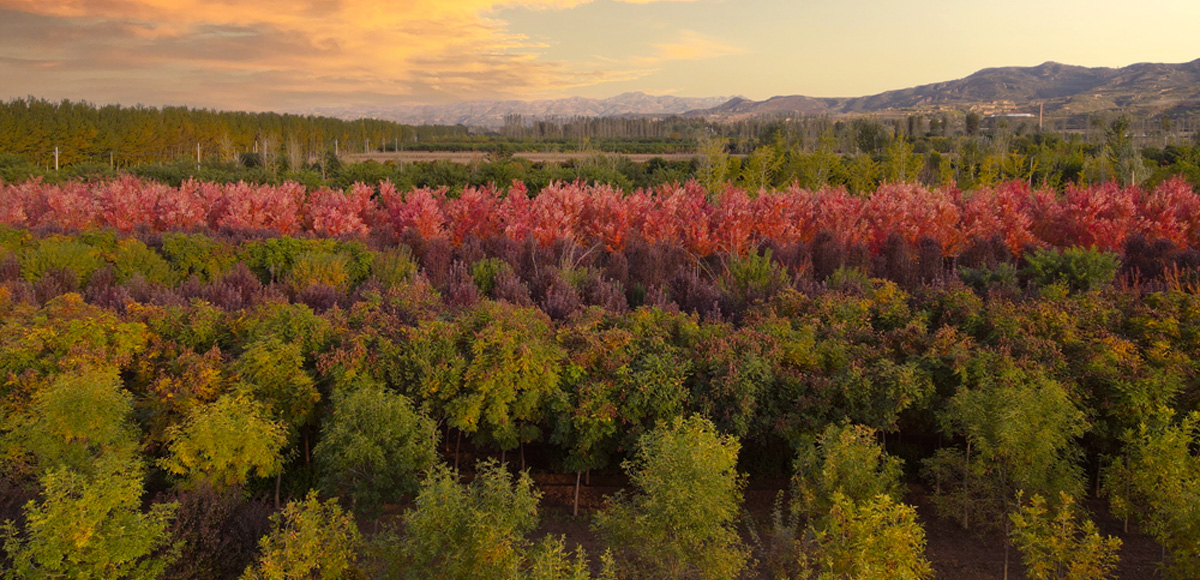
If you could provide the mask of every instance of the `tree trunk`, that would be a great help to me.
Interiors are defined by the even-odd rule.
[[[970,465],[971,442],[968,439],[966,450],[966,458],[963,487],[964,491],[963,519],[962,523],[964,529],[969,529],[969,516],[970,504],[969,487]]]
[[[277,510],[281,508],[280,494],[281,482],[281,472],[277,474],[275,485],[275,498],[274,496],[275,507]]]
[[[1008,580],[1009,560],[1009,542],[1006,538],[1005,542],[1004,563],[1004,571],[1003,576],[1004,580]]]
[[[519,443],[520,461],[522,471],[526,470],[526,465],[525,458],[523,442]]]
[[[459,453],[461,441],[462,434],[462,430],[458,430],[457,436],[454,455],[455,459],[454,468],[457,471],[459,467]]]
[[[573,516],[578,516],[578,511],[581,473],[578,470],[575,484],[574,496],[573,511]]]

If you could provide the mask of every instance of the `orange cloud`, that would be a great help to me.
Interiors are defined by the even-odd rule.
[[[97,94],[64,95],[95,100],[156,101],[190,95],[189,103],[223,107],[278,108],[298,102],[353,100],[360,102],[431,101],[482,98],[508,98],[560,91],[629,77],[627,72],[612,70],[571,70],[566,64],[539,59],[540,45],[510,31],[494,15],[499,8],[567,9],[592,0],[257,0],[251,3],[231,0],[0,0],[0,54],[12,55],[0,61],[0,75],[7,79],[27,79],[10,86],[13,95],[63,93],[72,85]],[[29,71],[50,67],[55,75]]]

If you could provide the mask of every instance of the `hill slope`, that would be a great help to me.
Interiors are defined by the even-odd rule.
[[[1120,68],[1090,68],[1049,62],[1033,67],[1008,67],[983,69],[965,78],[886,92],[864,97],[840,99],[816,99],[800,96],[779,96],[763,101],[736,100],[710,109],[691,111],[690,115],[720,118],[735,118],[785,113],[808,114],[837,114],[972,107],[988,112],[1035,111],[1039,104],[1044,104],[1047,112],[1061,111],[1070,114],[1081,114],[1114,109],[1152,113],[1200,110],[1200,59],[1188,63],[1174,64],[1142,63]]]

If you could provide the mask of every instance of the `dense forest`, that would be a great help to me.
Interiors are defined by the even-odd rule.
[[[965,189],[891,178],[872,189],[742,186],[700,167],[701,179],[628,192],[604,183],[552,181],[533,194],[520,179],[508,186],[410,187],[375,180],[340,188],[291,182],[156,181],[128,175],[88,181],[31,179],[0,185],[0,446],[4,569],[10,578],[929,578],[947,564],[925,556],[927,520],[909,503],[918,492],[946,525],[1006,547],[991,575],[1034,578],[1195,577],[1200,567],[1200,375],[1200,197],[1188,180],[1049,184],[1023,177]],[[556,473],[571,478],[576,494],[594,477],[620,477],[625,489],[598,505],[571,505],[568,517],[587,522],[599,548],[589,551],[541,528],[543,491],[535,482]],[[788,481],[770,517],[749,517],[743,509],[747,479]],[[1157,570],[1120,568],[1123,542],[1152,537]],[[1101,534],[1094,521],[1101,517],[1124,522]]]

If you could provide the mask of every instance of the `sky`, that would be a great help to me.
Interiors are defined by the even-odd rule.
[[[1139,62],[1187,62],[1200,58],[1200,0],[837,0],[0,0],[0,99],[34,97],[149,106],[180,105],[231,110],[299,110],[322,107],[433,104],[480,99],[536,99],[572,96],[607,97],[630,91],[691,97],[740,96],[758,100],[777,95],[852,97],[963,77],[988,66],[1033,66],[1048,61],[1087,66],[1119,67]]]

